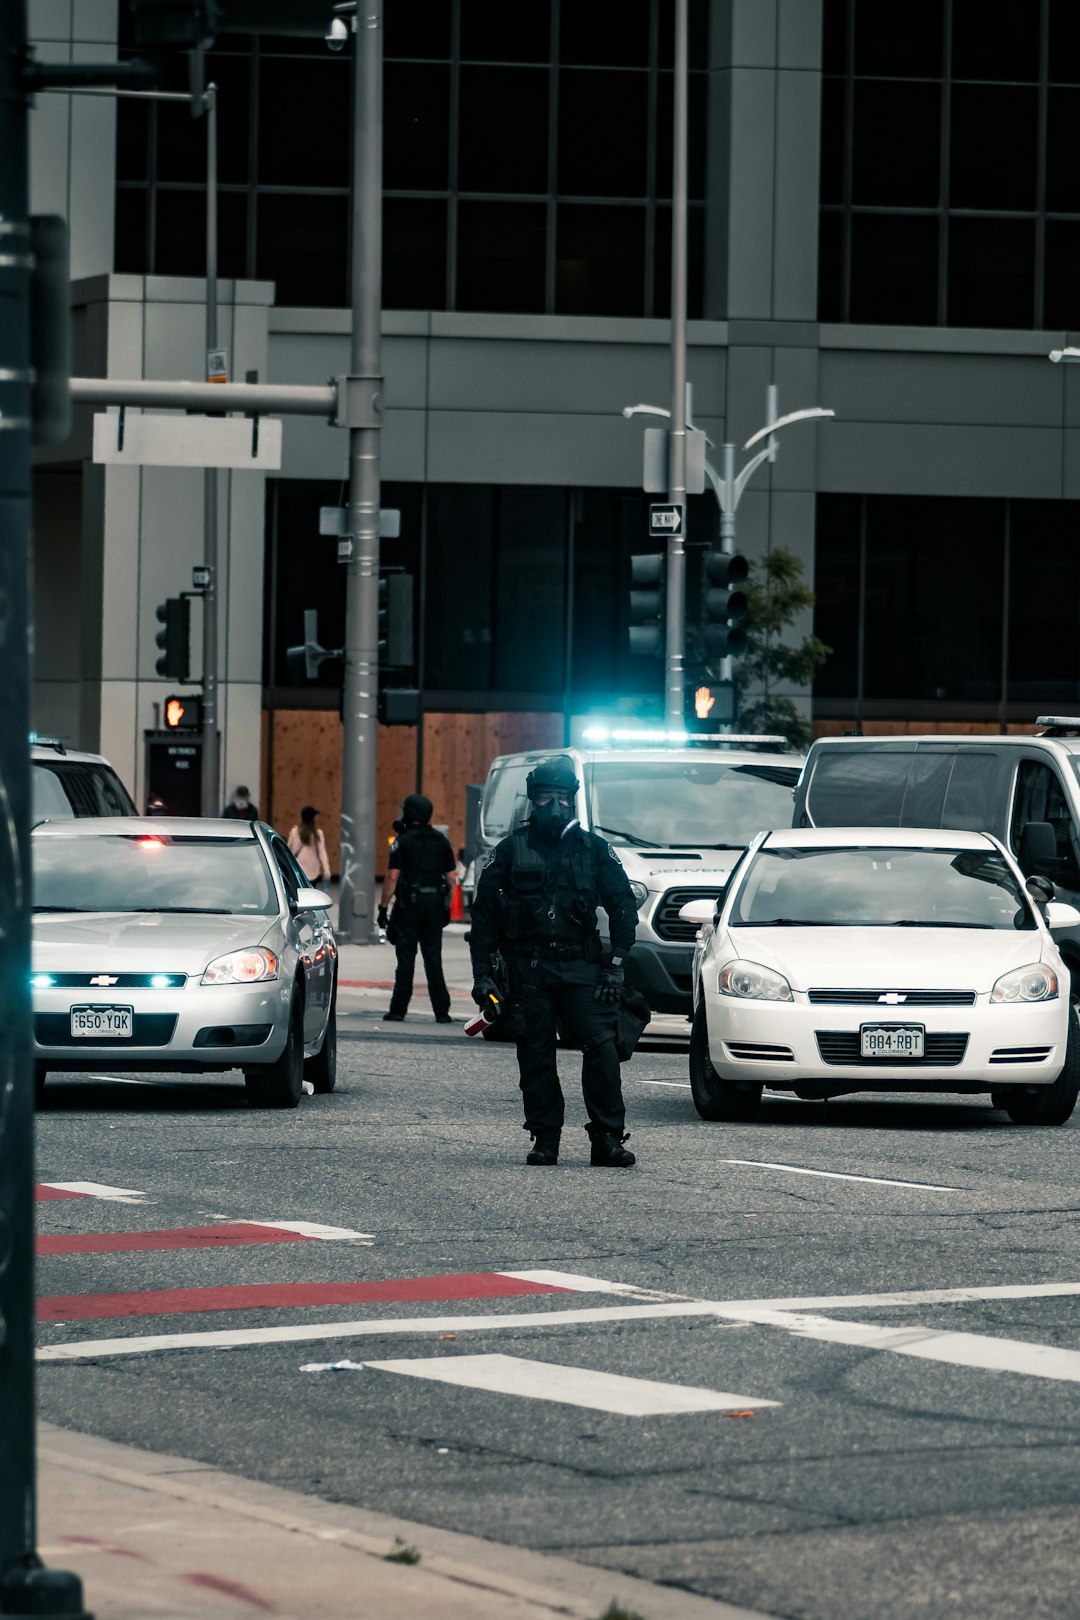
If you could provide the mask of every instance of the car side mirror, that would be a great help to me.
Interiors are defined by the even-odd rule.
[[[298,889],[293,905],[296,910],[328,910],[333,904],[332,898],[329,894],[311,887]]]
[[[1047,925],[1051,930],[1060,930],[1080,927],[1080,910],[1073,906],[1063,902],[1051,901],[1045,906],[1045,914]]]
[[[715,920],[715,915],[718,908],[718,902],[712,899],[699,899],[688,902],[682,906],[679,912],[679,920],[700,925],[711,923]]]
[[[1056,836],[1052,824],[1044,821],[1033,821],[1024,824],[1020,833],[1017,860],[1025,876],[1048,875],[1056,868],[1058,860]]]

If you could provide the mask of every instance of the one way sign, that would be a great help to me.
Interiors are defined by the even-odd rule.
[[[651,503],[649,509],[649,538],[682,538],[684,534],[684,509],[681,505],[670,503]]]

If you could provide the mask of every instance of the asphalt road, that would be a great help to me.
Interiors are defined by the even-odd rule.
[[[823,1105],[769,1098],[752,1126],[704,1125],[693,1112],[681,1054],[640,1052],[624,1071],[636,1169],[590,1170],[575,1078],[559,1168],[526,1169],[513,1054],[416,1021],[389,1033],[366,1012],[343,1019],[338,1092],[283,1115],[249,1111],[238,1076],[117,1083],[51,1076],[39,1120],[37,1179],[106,1189],[40,1202],[42,1347],[99,1346],[38,1365],[40,1415],[62,1425],[366,1507],[624,1570],[776,1615],[805,1617],[1076,1616],[1080,1559],[1080,1274],[1075,1167],[1080,1127],[1020,1130],[979,1100],[850,1098]],[[355,1235],[284,1233],[279,1222],[320,1223]],[[351,1370],[304,1371],[346,1358]],[[432,1371],[485,1386],[441,1382]]]

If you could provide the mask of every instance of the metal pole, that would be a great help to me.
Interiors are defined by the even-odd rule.
[[[209,578],[203,593],[203,689],[202,712],[201,809],[203,816],[216,817],[221,811],[218,716],[218,475],[215,467],[204,470],[204,561]],[[216,85],[207,85],[203,101],[207,123],[207,206],[206,213],[207,257],[206,272],[205,377],[210,378],[210,352],[218,347],[217,279],[218,275],[217,136]]]
[[[669,439],[668,500],[684,514],[679,533],[668,538],[665,644],[665,725],[670,729],[682,729],[685,724],[684,666],[686,585],[685,518],[686,482],[686,350],[688,106],[688,0],[676,0],[675,14],[671,298],[671,348],[672,400]]]
[[[720,522],[720,551],[728,555],[735,555],[736,508],[737,504],[735,485],[735,443],[725,443],[722,447],[722,481],[725,492],[725,501],[721,503]],[[720,659],[720,681],[734,683],[734,660],[729,654]],[[733,708],[733,725],[736,714]]]
[[[341,876],[338,931],[341,939],[354,944],[376,944],[374,885],[376,863],[379,521],[380,497],[382,109],[382,0],[358,0],[354,24],[351,285],[352,308],[351,401],[348,409],[350,482],[348,527],[353,551],[347,563],[343,696],[343,765],[341,831]]]
[[[36,1553],[35,1408],[33,1345],[33,1096],[30,979],[31,956],[29,694],[29,566],[31,510],[31,378],[30,331],[31,251],[28,196],[28,102],[25,79],[27,42],[25,0],[10,0],[0,7],[0,656],[4,673],[4,703],[0,716],[0,893],[3,897],[3,925],[0,929],[0,1277],[0,1612],[7,1614],[82,1614],[81,1584],[72,1574],[44,1569]]]

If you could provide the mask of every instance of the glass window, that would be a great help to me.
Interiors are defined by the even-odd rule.
[[[1049,822],[1054,830],[1057,849],[1056,870],[1046,874],[1071,892],[1080,891],[1080,842],[1063,785],[1053,769],[1039,761],[1025,760],[1020,763],[1017,775],[1010,843],[1014,853],[1018,850],[1022,828],[1029,822]]]
[[[507,5],[504,0],[460,0],[461,54],[464,61],[547,62],[550,54],[551,4],[535,3],[521,6]]]
[[[981,218],[953,218],[949,230],[948,323],[961,326],[1012,327],[1031,327],[1034,320],[1035,268],[1035,224],[1033,220]]]
[[[820,181],[820,195],[823,203],[838,203],[844,201],[845,84],[841,79],[826,78],[822,86]]]
[[[881,5],[881,0],[853,0],[855,8],[855,72],[861,75],[881,75],[915,77],[940,77],[942,70],[943,18],[945,9],[940,0],[904,0],[901,22],[894,7]],[[830,6],[838,0],[828,0]]]
[[[120,97],[116,106],[117,181],[131,180],[144,181],[148,178],[150,154],[150,104]]]
[[[438,310],[446,307],[447,205],[444,200],[383,197],[383,303],[385,308]]]
[[[822,749],[813,771],[806,798],[806,809],[814,826],[825,827],[860,826],[898,826],[907,783],[915,749],[884,748],[869,746]]]
[[[948,784],[944,808],[943,825],[951,829],[999,832],[1002,821],[995,808],[1000,801],[1000,788],[1007,762],[1000,752],[983,752],[963,747],[957,749]]]
[[[1044,327],[1051,330],[1071,328],[1076,320],[1080,300],[1077,293],[1080,288],[1080,221],[1047,220],[1045,242]]]
[[[812,926],[882,926],[961,929],[1035,930],[1034,912],[1004,856],[991,847],[958,850],[903,847],[819,848],[774,848],[766,846],[752,859],[727,920],[730,926],[765,926],[796,922]]]
[[[529,812],[525,785],[531,762],[505,764],[493,772],[485,789],[482,806],[482,831],[485,838],[494,843],[508,835],[516,823],[526,818]]]
[[[1047,111],[1048,124],[1046,154],[1046,205],[1049,210],[1080,213],[1080,166],[1077,162],[1076,147],[1076,132],[1080,124],[1080,89],[1071,87],[1051,87],[1048,92]],[[1076,71],[1080,74],[1080,63]]]
[[[668,318],[670,313],[671,257],[671,207],[661,204],[656,207],[654,219],[654,288],[651,315],[656,318]],[[700,319],[703,313],[705,208],[690,205],[687,215],[687,310],[689,319]]]
[[[426,686],[437,691],[487,690],[491,689],[493,624],[492,584],[495,562],[495,491],[489,486],[428,485],[427,603],[439,603],[439,611],[426,614]]]
[[[597,760],[589,770],[590,827],[616,845],[690,849],[743,848],[762,830],[790,825],[792,810],[792,792],[799,775],[798,767],[773,764],[733,765],[705,758],[693,762]]]
[[[900,825],[907,827],[941,827],[945,798],[956,755],[956,749],[924,748],[920,747],[912,759],[901,808]]]
[[[569,204],[559,206],[557,219],[556,312],[568,314],[642,316],[644,308],[645,288],[645,207],[593,207]]]
[[[940,192],[940,86],[936,84],[856,80],[853,119],[853,201],[857,204],[904,206],[936,206]]]
[[[815,695],[849,697],[857,692],[860,497],[842,494],[823,494],[818,497],[815,537],[815,632],[833,651],[814,680]]]
[[[32,795],[32,826],[45,821],[67,820],[73,818],[76,812],[61,784],[57,774],[46,765],[35,761],[31,773]]]
[[[887,322],[933,325],[938,319],[938,222],[936,217],[859,214],[851,218],[851,300],[847,318],[855,322]]]
[[[155,249],[154,267],[157,274],[204,277],[206,273],[206,188],[160,188],[156,192]],[[218,192],[218,272],[223,277],[244,277],[247,273],[246,244],[246,197],[243,193]]]
[[[457,310],[541,312],[545,309],[546,253],[546,209],[545,204],[462,201],[458,204]]]
[[[348,188],[351,144],[350,78],[341,61],[327,52],[325,57],[280,58],[263,54],[260,60],[258,136],[258,184],[293,187]]]
[[[1075,629],[1080,620],[1080,549],[1077,545],[1077,508],[1074,502],[1044,501],[1013,501],[1012,506],[1011,566],[1009,584],[1009,694],[1015,702],[1024,699],[1037,703],[1080,699],[1080,644]]]
[[[461,191],[548,192],[548,107],[549,75],[546,69],[465,66],[460,74],[461,117],[457,183]]]
[[[952,72],[955,79],[1034,81],[1039,77],[1040,19],[1038,5],[1012,6],[991,18],[985,0],[952,0]]]
[[[1080,83],[1080,10],[1073,0],[1049,0],[1049,45],[1048,54],[1049,76],[1052,81]]]
[[[564,683],[564,666],[566,493],[559,487],[504,486],[497,491],[497,537],[495,555],[495,636],[494,685],[499,689],[542,692],[562,691]]]
[[[156,832],[150,835],[36,837],[32,842],[35,911],[146,912],[211,912],[216,914],[273,913],[279,908],[264,853],[255,839],[194,838]]]
[[[445,65],[389,62],[385,66],[384,127],[384,187],[390,191],[399,189],[442,190],[448,186],[450,69]]]
[[[558,189],[564,195],[608,197],[643,197],[646,192],[647,99],[648,81],[645,73],[565,69],[559,76]]]
[[[844,220],[839,211],[823,211],[819,217],[818,311],[821,322],[840,322],[844,317],[843,288],[843,260]]]
[[[707,146],[707,78],[703,73],[690,72],[688,82],[688,196],[692,199],[703,199],[705,194],[705,162]],[[657,197],[670,199],[673,170],[673,73],[663,72],[658,77],[657,90],[655,171]]]
[[[391,5],[386,8],[384,16],[386,58],[448,58],[450,54],[452,7],[446,0],[411,0],[407,6]]]
[[[822,55],[823,73],[828,74],[843,74],[847,66],[848,0],[825,0],[823,11],[823,42]]]
[[[148,209],[149,189],[119,186],[116,193],[114,236],[114,263],[118,273],[145,274],[152,260],[150,255]]]
[[[286,845],[280,838],[276,837],[271,840],[271,849],[281,876],[288,900],[294,903],[300,888],[307,886],[308,880],[298,867]]]
[[[344,307],[348,301],[348,200],[346,196],[322,196],[298,193],[259,193],[258,202],[256,277],[276,282],[276,303],[280,306]]]
[[[589,0],[588,5],[576,0],[563,0],[560,11],[559,61],[566,64],[612,67],[618,66],[645,67],[649,61],[650,0]]]
[[[1034,210],[1036,203],[1038,112],[1038,92],[1034,87],[969,85],[955,85],[952,93],[950,163],[950,206],[954,208],[982,208],[998,210]]]

